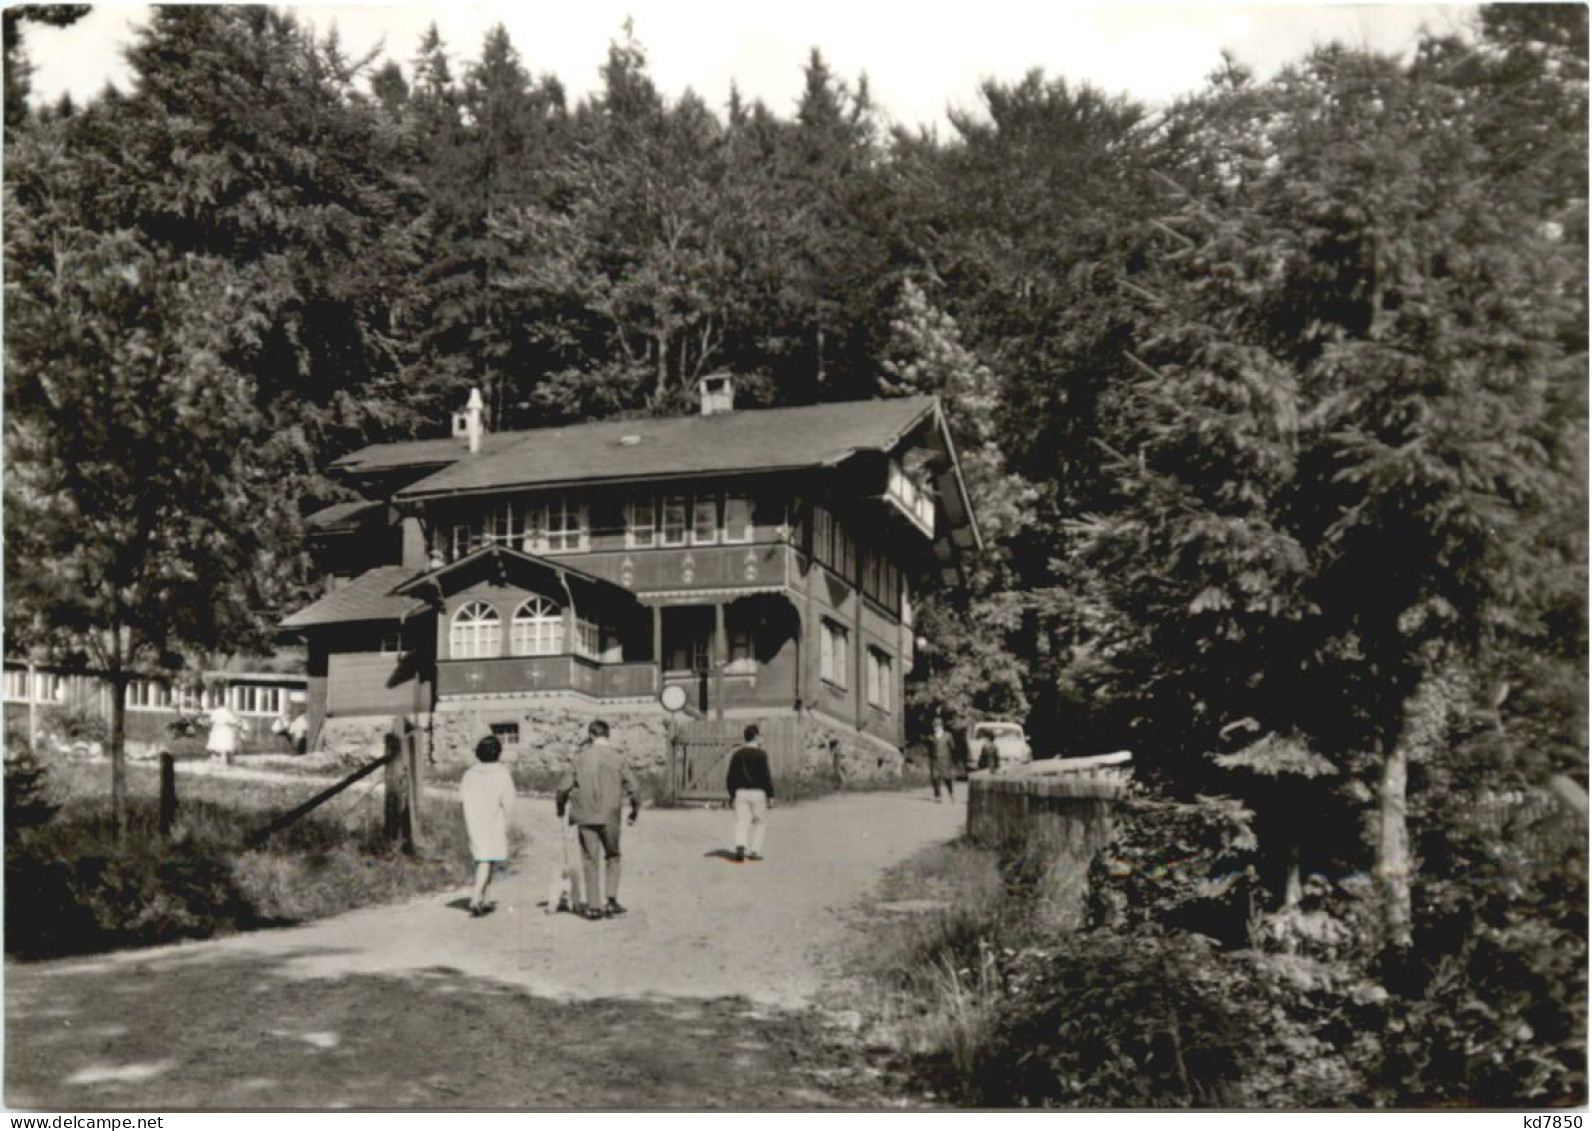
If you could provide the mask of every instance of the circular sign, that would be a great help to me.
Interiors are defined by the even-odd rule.
[[[678,712],[685,707],[687,700],[687,693],[684,687],[677,685],[668,685],[660,692],[659,699],[662,706],[670,712]]]

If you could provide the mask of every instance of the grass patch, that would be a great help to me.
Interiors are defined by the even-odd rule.
[[[897,1050],[911,1081],[957,1103],[988,1102],[975,1090],[1016,1000],[1026,993],[1031,970],[1070,938],[1082,919],[1087,865],[1074,861],[1003,860],[997,852],[963,840],[927,849],[893,869],[881,884],[878,907],[865,929],[866,944],[856,963],[861,989],[857,1003],[871,1047]]]
[[[867,929],[868,944],[861,961],[863,991],[861,1010],[872,1033],[871,1043],[897,1049],[919,1065],[936,1066],[926,1073],[930,1078],[971,1070],[974,1056],[983,1043],[1001,993],[998,954],[1015,946],[1029,929],[1021,898],[1014,890],[1020,879],[1002,867],[995,853],[963,841],[927,849],[889,872],[880,890],[882,906]]]
[[[6,950],[14,958],[44,958],[155,944],[297,922],[366,905],[388,902],[467,881],[468,851],[459,804],[439,799],[423,801],[421,818],[426,840],[424,854],[411,857],[384,843],[380,794],[362,782],[256,848],[244,846],[249,834],[315,793],[316,787],[189,777],[180,778],[178,822],[169,841],[158,836],[158,774],[151,766],[128,766],[129,830],[125,845],[117,847],[110,818],[108,764],[56,764],[48,766],[41,789],[57,812],[32,827],[8,828],[6,867]]]

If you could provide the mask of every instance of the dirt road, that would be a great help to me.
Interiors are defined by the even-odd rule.
[[[856,938],[848,922],[888,866],[961,831],[963,805],[937,805],[924,795],[872,794],[837,797],[772,812],[766,862],[737,864],[719,856],[730,845],[731,815],[721,810],[648,811],[624,836],[623,919],[593,923],[543,911],[559,848],[551,801],[521,800],[530,846],[494,892],[499,910],[477,921],[464,912],[465,888],[399,906],[361,911],[306,926],[88,960],[6,967],[6,1105],[57,1110],[218,1108],[715,1107],[871,1106],[885,1099],[869,1089],[870,1070],[830,1048],[822,1018],[808,1008]]]

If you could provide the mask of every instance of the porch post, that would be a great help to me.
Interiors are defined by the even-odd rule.
[[[662,607],[655,605],[652,609],[652,632],[654,671],[654,693],[661,692],[664,667],[662,621]]]
[[[29,736],[29,750],[32,757],[39,758],[37,723],[36,667],[31,659],[27,664],[25,673]]]
[[[720,720],[724,719],[723,682],[723,674],[728,652],[726,627],[725,604],[721,601],[715,605],[715,631],[713,655],[712,659],[714,676],[714,693],[716,718]]]
[[[855,715],[857,731],[862,732],[865,728],[868,716],[867,691],[866,686],[864,629],[865,613],[864,588],[864,549],[860,539],[855,542],[854,552],[855,586],[853,591],[854,629],[856,637],[854,648],[853,684],[855,697]]]

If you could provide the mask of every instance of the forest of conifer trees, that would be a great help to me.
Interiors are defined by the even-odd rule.
[[[160,7],[129,52],[134,82],[83,104],[28,107],[26,57],[29,22],[73,20],[67,5],[7,9],[5,147],[5,610],[8,650],[37,648],[115,673],[175,668],[197,653],[261,647],[277,615],[310,590],[300,518],[340,497],[325,465],[367,442],[438,434],[472,386],[483,389],[494,429],[686,410],[699,375],[731,370],[751,407],[934,393],[946,404],[988,547],[964,592],[930,594],[909,707],[920,730],[932,710],[1026,718],[1036,747],[1056,755],[1133,748],[1142,776],[1174,796],[1236,795],[1252,813],[1257,900],[1288,903],[1299,870],[1322,877],[1316,909],[1353,926],[1364,947],[1318,943],[1327,958],[1393,994],[1401,1029],[1340,1103],[1503,1103],[1585,1101],[1585,844],[1540,867],[1538,835],[1495,820],[1497,797],[1586,779],[1587,13],[1582,5],[1487,6],[1464,35],[1425,36],[1404,59],[1326,45],[1266,79],[1231,61],[1197,94],[1159,108],[1042,72],[987,83],[942,134],[887,126],[863,78],[839,75],[813,49],[797,106],[664,97],[628,31],[611,43],[597,94],[577,100],[496,28],[464,65],[433,29],[409,56],[357,58],[278,8]],[[1310,1025],[1360,1025],[1348,982],[1317,984]]]

